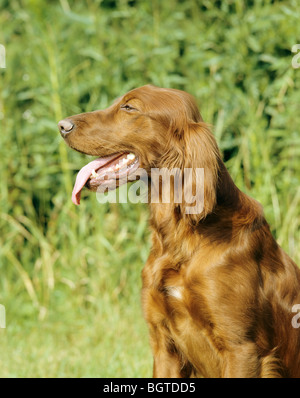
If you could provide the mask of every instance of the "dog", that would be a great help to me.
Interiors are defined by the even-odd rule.
[[[190,211],[192,204],[185,198],[179,204],[171,194],[170,203],[150,203],[150,224],[152,231],[152,246],[149,257],[142,272],[142,308],[149,328],[150,340],[154,359],[153,376],[162,378],[169,377],[257,378],[300,377],[300,328],[293,326],[294,309],[300,302],[300,270],[273,238],[261,205],[238,189],[226,169],[213,135],[201,116],[194,97],[184,91],[147,85],[132,90],[118,99],[107,109],[70,116],[58,123],[61,135],[70,147],[80,152],[98,157],[78,173],[72,196],[73,202],[78,205],[83,187],[96,191],[104,184],[107,190],[113,189],[129,180],[140,169],[145,170],[151,181],[151,170],[192,170],[190,177],[183,182],[182,190],[189,188],[191,197],[196,192],[197,170],[203,170],[201,211]],[[152,181],[151,190],[159,190],[161,186],[154,186]]]

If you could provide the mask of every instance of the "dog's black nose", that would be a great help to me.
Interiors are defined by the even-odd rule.
[[[61,135],[64,137],[72,131],[74,127],[74,124],[69,120],[65,119],[60,121],[59,121],[58,125]]]

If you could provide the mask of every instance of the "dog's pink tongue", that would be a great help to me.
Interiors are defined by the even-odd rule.
[[[95,160],[92,161],[85,166],[78,172],[72,194],[72,200],[75,205],[80,205],[81,191],[91,175],[93,170],[97,171],[98,170],[102,167],[104,166],[113,159],[114,159],[115,155],[103,158],[99,158]]]

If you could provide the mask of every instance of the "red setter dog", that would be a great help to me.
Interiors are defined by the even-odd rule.
[[[105,110],[85,113],[69,117],[59,122],[60,133],[70,147],[83,153],[99,157],[79,171],[73,193],[73,202],[79,205],[81,189],[85,186],[95,191],[105,180],[107,188],[111,190],[113,180],[119,185],[140,167],[150,175],[152,169],[204,169],[204,199],[201,213],[186,212],[187,201],[166,203],[150,203],[152,235],[152,249],[142,273],[143,284],[142,301],[145,318],[149,327],[154,360],[154,377],[300,377],[300,323],[294,321],[300,315],[295,313],[300,303],[300,270],[284,251],[280,248],[272,236],[260,204],[240,191],[233,182],[223,162],[215,140],[208,127],[203,121],[193,97],[183,91],[155,87],[147,85],[133,90],[121,97]],[[194,192],[195,182],[193,178],[187,183]],[[106,178],[108,171],[113,171],[114,177]]]

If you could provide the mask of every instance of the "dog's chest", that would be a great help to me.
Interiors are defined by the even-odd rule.
[[[176,335],[185,335],[185,339],[189,339],[189,335],[193,327],[194,321],[192,314],[193,309],[192,300],[192,295],[186,280],[186,271],[188,264],[183,263],[181,264],[175,263],[172,258],[165,254],[163,256],[149,259],[143,270],[143,286],[142,297],[144,314],[148,324],[153,325],[153,328],[168,334],[173,341],[177,340]]]
[[[212,369],[216,369],[216,376],[218,376],[219,365],[212,347],[212,343],[208,337],[207,330],[208,321],[206,308],[200,294],[196,295],[193,289],[190,285],[190,280],[194,278],[190,273],[189,263],[184,263],[179,267],[169,256],[165,255],[157,258],[150,257],[143,271],[143,287],[142,296],[144,315],[150,327],[151,341],[160,341],[163,335],[169,342],[173,342],[177,350],[192,363],[197,365],[198,372],[204,375],[209,373],[202,362],[201,353],[209,356]],[[187,269],[189,273],[189,277],[187,277]]]
[[[186,264],[177,264],[169,255],[165,254],[159,257],[151,256],[148,261],[143,270],[143,299],[145,312],[150,314],[157,311],[162,316],[170,318],[180,308],[184,309],[186,296],[188,293],[185,283]]]

